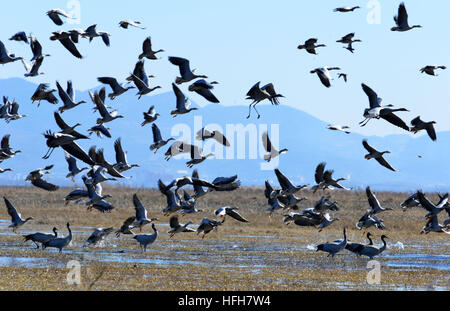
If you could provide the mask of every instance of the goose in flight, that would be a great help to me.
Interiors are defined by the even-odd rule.
[[[288,152],[288,149],[286,148],[279,150],[276,149],[272,144],[269,138],[267,131],[264,131],[262,135],[262,140],[265,150],[270,154],[264,155],[264,160],[268,162],[269,162],[274,158],[278,157],[280,155]]]
[[[229,141],[227,139],[221,132],[217,130],[211,131],[207,130],[206,127],[205,127],[196,133],[196,139],[198,140],[205,141],[208,139],[213,139],[217,141],[219,143],[227,147],[231,146],[230,145]]]
[[[324,213],[326,214],[321,214],[322,217],[319,225],[317,228],[320,233],[324,228],[325,228],[329,226],[336,221],[340,220],[338,219],[340,218],[334,218],[332,219],[329,213]]]
[[[99,242],[105,239],[109,234],[113,232],[114,229],[111,227],[109,228],[97,228],[89,237],[86,241],[86,244],[83,246],[88,246],[95,245]]]
[[[110,45],[110,41],[109,36],[111,35],[107,32],[97,31],[96,27],[98,26],[95,24],[90,26],[85,30],[86,31],[80,35],[84,38],[89,38],[89,42],[90,42],[96,37],[101,37],[105,45],[109,47]]]
[[[76,159],[68,153],[65,150],[65,158],[68,164],[68,168],[69,172],[66,176],[66,178],[72,178],[72,182],[76,182],[75,181],[74,177],[85,170],[90,169],[87,167],[81,168],[83,169],[78,168]]]
[[[62,238],[58,238],[52,239],[43,243],[42,247],[44,249],[48,247],[51,247],[59,249],[60,254],[61,253],[63,248],[69,245],[72,240],[72,232],[70,228],[70,224],[68,221],[67,225],[66,225],[69,232],[69,233],[66,237]]]
[[[117,181],[117,179],[115,178],[109,178],[104,174],[108,172],[107,168],[100,165],[94,165],[92,169],[87,175],[91,178],[87,180],[88,185],[89,184],[95,185],[108,181]]]
[[[113,167],[120,173],[127,171],[133,168],[134,167],[140,167],[140,165],[136,164],[134,164],[130,165],[127,160],[127,152],[124,152],[124,151],[121,144],[121,138],[119,138],[114,142],[114,146],[116,158],[116,163]]]
[[[318,40],[319,39],[313,38],[306,40],[304,44],[302,45],[298,45],[298,47],[297,48],[301,50],[301,49],[305,49],[308,53],[312,54],[317,55],[316,51],[315,49],[319,47],[326,47],[326,45],[324,44],[316,44]]]
[[[62,22],[61,16],[67,18],[71,19],[72,18],[70,14],[60,9],[53,9],[51,10],[50,10],[46,13],[49,18],[57,25],[59,26],[63,25],[63,20]]]
[[[43,57],[52,56],[49,54],[43,54],[42,51],[42,46],[38,40],[32,35],[30,35],[30,45],[33,55],[31,61],[34,61],[38,59],[39,58]]]
[[[148,94],[153,91],[157,89],[162,88],[161,86],[158,86],[151,88],[148,82],[146,83],[140,79],[140,78],[135,75],[131,73],[132,80],[136,87],[137,87],[139,91],[136,95],[139,95],[139,98],[137,99],[141,99],[142,96]]]
[[[33,104],[36,101],[38,101],[38,107],[39,107],[42,100],[44,100],[50,103],[55,105],[58,104],[58,100],[53,93],[57,91],[54,89],[49,89],[49,84],[43,83],[41,83],[33,94],[31,98]]]
[[[320,189],[324,190],[331,186],[332,186],[336,188],[347,190],[351,190],[346,188],[339,184],[339,181],[343,181],[347,179],[345,178],[340,178],[336,180],[332,178],[332,174],[334,173],[334,170],[325,170],[326,163],[325,162],[321,162],[316,168],[315,173],[315,177],[316,185],[312,187],[313,193]]]
[[[242,183],[238,180],[238,175],[233,175],[235,176],[227,177],[218,177],[214,179],[212,183],[215,187],[210,189],[211,192],[212,190],[221,192],[226,191],[233,191],[239,188],[241,184]]]
[[[342,77],[343,78],[346,83],[348,79],[347,77],[347,74],[343,73],[339,73],[338,75],[338,79]]]
[[[225,216],[227,216],[227,215],[241,222],[250,222],[246,219],[235,210],[239,210],[238,209],[237,207],[233,207],[225,206],[227,207],[222,207],[218,209],[214,212],[215,216],[217,216],[223,220],[225,220]]]
[[[297,186],[293,185],[291,181],[284,175],[281,173],[279,169],[274,169],[275,173],[277,177],[279,183],[282,189],[279,194],[282,195],[287,195],[294,194],[302,189],[307,187],[307,185],[301,185]]]
[[[111,138],[111,135],[109,131],[112,128],[107,128],[102,124],[98,125],[96,125],[88,129],[89,135],[91,135],[94,133],[100,138],[102,138],[104,136]]]
[[[155,106],[153,105],[149,108],[148,112],[143,112],[144,117],[144,121],[141,125],[142,127],[153,122],[155,122],[160,115],[159,113],[156,113]]]
[[[440,69],[446,70],[444,69],[448,68],[445,66],[429,65],[420,69],[420,70],[421,73],[425,73],[432,76],[438,76],[435,72],[435,70]]]
[[[260,82],[258,82],[250,89],[246,95],[246,100],[252,100],[252,102],[249,106],[249,114],[246,119],[249,119],[251,114],[252,105],[257,114],[259,120],[260,115],[255,106],[260,102],[267,99],[274,105],[279,105],[278,97],[285,97],[281,94],[277,94],[274,87],[272,83],[267,84],[260,88]]]
[[[371,214],[373,215],[384,211],[391,210],[393,209],[389,207],[385,208],[383,208],[373,192],[371,191],[370,186],[367,186],[366,189],[366,196],[367,194],[369,204],[371,208],[370,213]]]
[[[0,143],[0,162],[12,158],[19,153],[22,153],[22,151],[20,150],[13,151],[11,147],[10,146],[10,134],[6,134],[2,139]]]
[[[135,222],[136,218],[137,217],[133,216],[128,218],[127,218],[119,229],[115,231],[116,237],[119,237],[121,233],[122,234],[130,235],[134,235],[133,231],[132,233],[133,226],[131,225]]]
[[[447,225],[444,224],[444,225],[439,224],[437,215],[430,216],[426,224],[422,229],[420,233],[421,234],[425,233],[426,234],[430,233],[431,232],[443,233],[450,234],[450,231],[445,230],[443,229],[447,229]]]
[[[174,138],[170,138],[166,140],[163,139],[159,128],[158,127],[154,122],[152,125],[153,141],[154,143],[150,146],[150,150],[155,152],[153,153],[156,154],[158,150],[168,144],[170,141],[175,140]]]
[[[23,75],[26,77],[34,77],[45,74],[43,72],[39,72],[39,68],[40,68],[44,59],[43,55],[42,57],[38,57],[31,66],[27,63],[26,63],[24,59],[21,59],[22,63],[23,64],[26,71],[27,72]]]
[[[203,162],[210,157],[214,157],[214,153],[210,153],[206,155],[202,155],[202,149],[197,146],[184,143],[179,148],[185,152],[191,153],[190,154],[191,160],[187,162],[186,163],[187,167],[190,168]]]
[[[166,196],[167,201],[167,205],[166,206],[163,210],[164,216],[168,216],[173,213],[177,212],[178,210],[182,209],[182,206],[179,200],[176,196],[174,192],[175,191],[170,190],[161,180],[158,180],[158,187],[161,193]]]
[[[135,208],[136,215],[136,219],[132,226],[134,227],[132,228],[139,228],[141,233],[142,231],[142,227],[153,222],[158,220],[157,218],[153,218],[149,219],[147,216],[147,211],[136,194],[134,194],[133,197],[133,204]]]
[[[73,156],[89,165],[95,165],[95,163],[90,157],[75,141],[77,138],[73,136],[67,134],[57,133],[52,133],[51,131],[47,131],[43,136],[47,139],[46,144],[49,149],[42,159],[48,159],[51,155],[55,148],[60,147]]]
[[[124,116],[120,115],[118,115],[118,111],[116,110],[109,112],[103,101],[100,96],[96,91],[93,95],[89,90],[91,96],[94,98],[94,102],[98,111],[100,114],[101,118],[97,118],[97,125],[101,125],[105,123],[108,123],[120,118],[124,118]]]
[[[43,179],[41,178],[46,174],[50,174],[50,170],[52,169],[54,165],[50,165],[42,169],[38,169],[33,171],[29,173],[25,180],[26,181],[30,181],[32,184],[34,186],[50,192],[56,191],[60,188],[59,187],[50,183]]]
[[[179,89],[175,83],[172,83],[173,90],[175,94],[176,98],[176,109],[171,111],[170,114],[175,118],[177,115],[186,114],[194,110],[198,110],[198,108],[189,108],[191,104],[190,100],[185,96],[183,92]]]
[[[67,195],[66,195],[64,199],[65,201],[65,205],[68,205],[71,201],[75,201],[75,202],[80,204],[82,203],[84,198],[88,198],[89,195],[87,190],[81,189],[76,189],[72,191]]]
[[[406,131],[410,131],[410,129],[406,123],[393,113],[397,111],[410,111],[404,108],[392,109],[393,105],[381,106],[382,99],[378,97],[377,93],[376,93],[369,87],[363,83],[362,86],[363,90],[369,99],[370,108],[366,108],[364,111],[365,120],[359,123],[361,126],[365,126],[371,119],[377,119],[382,118],[392,124],[398,127],[405,129]]]
[[[156,76],[152,75],[147,75],[144,64],[145,64],[144,60],[139,60],[136,64],[134,70],[133,69],[133,74],[141,80],[147,85],[149,85],[149,78],[153,78]],[[133,78],[134,77],[130,76],[126,78],[127,81],[132,82],[133,82]]]
[[[321,213],[327,210],[334,211],[338,211],[341,209],[337,204],[337,203],[330,200],[329,201],[329,197],[323,196],[322,196],[320,200],[316,202],[313,209],[315,210],[313,211],[321,212]]]
[[[391,28],[391,31],[397,31],[402,32],[410,30],[414,28],[422,28],[422,26],[420,25],[409,26],[408,21],[408,16],[406,8],[404,3],[402,2],[399,6],[398,11],[398,15],[393,17],[396,24],[396,26]]]
[[[185,232],[196,232],[196,230],[187,227],[193,223],[190,221],[183,225],[180,224],[178,218],[179,217],[175,215],[170,218],[169,223],[171,229],[167,232],[170,234],[169,238],[172,238],[175,234]]]
[[[361,6],[348,7],[350,6],[347,6],[343,7],[339,7],[334,9],[333,12],[351,12],[355,10],[355,9],[359,9],[360,7]]]
[[[168,57],[169,61],[174,65],[178,66],[179,68],[180,73],[181,77],[176,77],[175,83],[180,84],[191,81],[198,78],[202,78],[207,79],[208,77],[204,75],[197,75],[194,73],[196,69],[192,70],[190,69],[190,65],[189,60],[179,57]]]
[[[382,243],[383,241],[383,246],[368,245],[364,245],[359,251],[360,254],[368,257],[371,259],[376,256],[380,254],[385,250],[387,245],[385,239],[388,238],[386,235],[382,235],[381,237]]]
[[[146,28],[144,27],[138,26],[142,24],[140,23],[142,22],[129,20],[119,21],[119,27],[121,27],[125,29],[128,29],[128,26],[131,26],[145,30]]]
[[[288,209],[288,211],[292,209],[293,210],[298,210],[298,203],[302,202],[303,201],[308,199],[304,198],[299,198],[294,195],[291,195],[293,194],[285,196],[281,195],[277,197],[280,202]]]
[[[148,59],[152,60],[156,60],[158,59],[156,55],[156,54],[162,52],[166,52],[162,49],[160,49],[156,51],[153,51],[152,48],[151,37],[148,37],[144,40],[142,48],[143,52],[139,55],[139,59],[147,58]],[[180,69],[181,71],[181,66]]]
[[[273,188],[270,184],[266,179],[265,184],[264,196],[268,199],[269,208],[265,210],[270,212],[268,217],[271,218],[274,211],[280,209],[284,209],[286,208],[284,204],[279,201],[278,196],[280,190],[277,191],[273,189]]]
[[[59,31],[57,32],[53,32],[53,34],[50,38],[51,41],[59,41],[71,54],[77,58],[82,59],[83,57],[78,50],[71,38],[72,36],[69,32]]]
[[[350,127],[348,126],[335,125],[329,124],[326,128],[330,130],[339,131],[343,132],[347,134],[348,134],[352,133],[347,129],[350,129]]]
[[[138,88],[139,92],[135,95],[139,95],[139,98],[137,99],[141,99],[141,97],[150,93],[153,92],[153,91],[161,88],[162,87],[158,85],[156,86],[151,88],[149,84],[147,83],[146,83],[133,74],[131,74],[131,77],[135,86]]]
[[[342,241],[338,242],[329,242],[321,244],[318,245],[316,251],[323,251],[328,253],[328,258],[331,254],[332,258],[337,253],[344,249],[347,243],[346,230],[344,227],[343,232],[344,238]]]
[[[0,168],[0,174],[3,174],[7,172],[10,172],[15,171],[13,169],[9,168],[4,169]]]
[[[56,123],[61,130],[60,133],[70,135],[76,138],[77,139],[88,139],[88,137],[79,133],[74,129],[77,127],[82,125],[79,123],[75,124],[74,126],[70,126],[63,120],[61,116],[58,112],[54,112],[54,116]]]
[[[134,86],[126,87],[124,87],[124,84],[119,84],[118,82],[115,78],[111,77],[99,77],[98,80],[101,83],[106,84],[110,86],[113,92],[113,93],[108,94],[108,97],[112,100],[128,91],[128,90],[136,88]]]
[[[222,222],[217,221],[206,218],[203,218],[202,221],[198,227],[196,231],[197,233],[197,235],[202,232],[203,232],[202,240],[209,232],[210,232],[216,228],[224,222],[224,218],[222,221]]]
[[[436,141],[437,139],[436,132],[434,127],[435,121],[427,122],[422,121],[419,116],[414,119],[411,122],[412,128],[411,126],[411,131],[415,134],[422,130],[426,130],[426,131],[428,135],[432,140],[432,141]]]
[[[400,205],[404,212],[408,209],[413,207],[420,206],[420,202],[418,200],[417,196],[417,192],[409,196],[405,201],[400,204],[402,205]]]
[[[207,194],[208,192],[204,190],[202,186],[197,184],[193,184],[194,192],[193,196],[192,196],[195,200]],[[192,178],[195,179],[199,179],[198,169],[194,169],[192,173]]]
[[[371,228],[369,227],[374,226],[380,230],[384,230],[386,228],[384,224],[382,219],[379,218],[375,215],[371,213],[371,210],[367,210],[365,214],[359,219],[356,225],[357,229],[360,230],[363,228]]]
[[[397,172],[397,170],[392,167],[384,158],[384,154],[389,153],[391,152],[389,151],[385,151],[381,152],[369,145],[366,139],[363,140],[363,144],[364,148],[370,153],[364,156],[366,160],[374,159],[383,166],[395,172]]]
[[[57,238],[57,229],[55,226],[52,231],[53,231],[53,234],[45,233],[38,232],[33,234],[23,235],[24,239],[24,242],[31,241],[36,245],[36,249],[39,249],[39,245],[36,243],[41,243],[41,245],[48,241],[52,239]]]
[[[57,89],[58,89],[58,93],[63,103],[63,106],[58,108],[58,111],[62,114],[64,111],[72,109],[79,105],[87,102],[83,100],[78,102],[75,101],[75,97],[73,89],[72,82],[70,81],[67,82],[67,91],[62,88],[58,81],[56,81]]]
[[[352,44],[355,42],[363,42],[359,39],[353,39],[355,35],[355,33],[349,33],[340,39],[335,42],[346,44],[347,44],[347,47],[344,47],[352,53],[353,53],[354,49],[353,50]]]
[[[96,204],[108,198],[111,198],[112,196],[108,194],[106,195],[102,195],[102,187],[100,183],[95,184],[95,188],[93,183],[90,183],[90,182],[86,176],[83,176],[82,179],[85,185],[88,192],[88,196],[89,200],[85,203],[85,205],[89,211],[93,209],[95,204]]]
[[[192,92],[195,92],[210,102],[215,103],[219,103],[219,101],[212,92],[211,90],[214,88],[213,84],[217,84],[219,83],[215,81],[210,83],[203,79],[200,79],[195,82],[189,86],[188,90]]]
[[[331,85],[331,77],[329,71],[332,70],[341,70],[341,68],[339,67],[329,67],[325,66],[323,67],[314,69],[309,72],[312,74],[316,73],[318,76],[321,82],[325,87],[329,88]]]
[[[418,190],[417,195],[417,199],[422,207],[429,212],[425,217],[425,218],[429,219],[434,216],[437,215],[441,212],[447,208],[448,196],[448,192],[445,196],[441,197],[440,202],[436,205],[426,198],[423,192]]]
[[[17,60],[21,60],[24,58],[20,57],[16,57],[15,54],[11,54],[6,48],[2,41],[0,41],[0,64],[4,65],[5,64],[17,61]]]
[[[10,38],[8,39],[10,40],[19,42],[22,41],[28,44],[28,38],[25,32],[23,31],[19,32],[18,32],[15,34]]]
[[[11,223],[8,227],[13,229],[13,232],[16,233],[17,229],[22,226],[29,221],[33,220],[33,216],[26,219],[22,219],[21,215],[8,199],[5,197],[3,197],[7,211],[11,218]]]
[[[133,238],[138,241],[143,252],[145,252],[148,245],[154,243],[158,236],[158,232],[155,226],[155,224],[152,224],[152,228],[154,232],[154,233],[150,235],[146,234],[134,235]]]
[[[197,177],[192,177],[186,176],[174,179],[168,186],[167,184],[167,188],[170,189],[176,186],[175,192],[176,191],[177,191],[181,188],[187,185],[197,186],[206,187],[211,189],[215,189],[216,187],[214,184],[210,183],[205,180],[201,179],[198,178],[198,174],[197,172]]]

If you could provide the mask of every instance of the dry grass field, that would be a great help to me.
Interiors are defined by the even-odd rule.
[[[314,228],[282,223],[283,211],[277,211],[270,220],[266,211],[268,206],[262,188],[243,188],[231,193],[212,193],[198,200],[196,207],[204,212],[180,217],[180,222],[194,221],[193,229],[205,216],[214,219],[213,210],[223,206],[237,206],[250,223],[241,223],[227,217],[224,224],[203,239],[194,233],[185,233],[169,238],[168,217],[163,216],[162,211],[166,204],[165,197],[155,190],[104,187],[104,193],[114,196],[109,200],[116,208],[109,214],[102,214],[95,210],[89,212],[83,205],[71,204],[64,206],[64,197],[72,189],[63,189],[50,193],[32,188],[5,188],[0,189],[1,195],[7,197],[25,218],[32,216],[34,220],[24,225],[16,236],[8,227],[9,217],[4,206],[0,211],[0,290],[140,290],[161,291],[184,290],[275,290],[280,291],[319,290],[450,290],[450,235],[434,233],[421,236],[420,232],[425,223],[425,210],[416,208],[403,212],[399,205],[409,194],[375,192],[382,206],[395,209],[381,214],[387,229],[383,231],[371,227],[377,245],[381,245],[380,234],[389,236],[387,250],[375,258],[380,264],[380,284],[368,284],[367,279],[369,258],[356,256],[345,250],[331,258],[326,253],[314,251],[317,244],[342,238],[342,227],[347,227],[349,240],[357,242],[365,241],[363,232],[356,229],[355,224],[369,207],[364,191],[356,192],[331,191],[332,197],[343,209],[333,213],[339,220],[321,232]],[[138,194],[150,217],[157,217],[156,227],[159,235],[155,243],[149,246],[146,253],[142,253],[137,242],[129,236],[111,234],[104,243],[94,247],[81,247],[95,228],[119,227],[126,218],[135,214],[131,196]],[[23,243],[21,235],[39,231],[50,232],[55,225],[60,234],[66,236],[66,222],[71,224],[74,237],[72,242],[61,254],[55,249],[36,249],[31,242]],[[73,259],[80,262],[81,285],[67,284],[67,263]],[[306,196],[308,200],[301,203],[301,209],[311,207],[322,194],[303,191],[296,196]],[[152,233],[151,226],[147,225],[142,232]],[[437,194],[429,194],[432,201],[438,201]]]

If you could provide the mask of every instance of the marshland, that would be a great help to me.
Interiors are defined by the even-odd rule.
[[[365,232],[356,228],[355,224],[368,207],[365,191],[332,191],[333,199],[342,209],[331,214],[340,219],[319,233],[317,228],[283,224],[283,215],[286,211],[275,211],[270,219],[263,188],[255,187],[242,188],[230,193],[213,192],[198,200],[196,207],[204,212],[179,216],[180,223],[193,222],[191,226],[194,230],[205,216],[214,219],[214,211],[221,206],[236,206],[249,223],[242,223],[230,218],[203,238],[195,233],[180,233],[169,239],[169,217],[163,216],[162,209],[166,206],[165,198],[158,190],[104,187],[104,193],[115,193],[109,202],[116,207],[111,213],[104,214],[95,210],[87,211],[85,205],[73,203],[65,205],[64,198],[71,189],[64,188],[52,193],[29,187],[3,187],[0,193],[11,201],[23,216],[35,218],[21,227],[15,235],[9,227],[10,220],[5,208],[0,209],[0,290],[142,290],[163,291],[186,290],[276,290],[289,291],[312,290],[450,290],[450,241],[446,233],[419,234],[425,223],[423,208],[417,207],[403,211],[400,205],[410,194],[403,193],[376,192],[377,197],[383,207],[393,209],[382,214],[386,230],[370,228],[375,244],[381,245],[380,235],[388,236],[386,251],[373,259],[379,262],[380,280],[374,283],[368,275],[374,268],[367,257],[359,257],[345,249],[332,258],[315,250],[318,244],[342,238],[342,229],[346,226],[348,240],[365,243]],[[157,240],[142,253],[137,242],[129,235],[116,236],[112,233],[96,246],[83,247],[87,238],[97,228],[120,227],[125,219],[134,215],[132,196],[136,193],[148,212],[148,217],[159,218],[155,223],[158,233]],[[55,225],[62,236],[67,235],[66,222],[71,224],[74,239],[60,254],[57,249],[38,249],[30,242],[23,243],[22,235],[38,232],[50,232]],[[73,267],[67,266],[72,260],[80,263],[80,284],[69,284],[67,278]],[[299,204],[300,209],[312,207],[322,194],[304,190],[300,193],[308,199]],[[143,232],[152,233],[151,225],[143,226]],[[431,201],[439,200],[437,194],[428,194]]]

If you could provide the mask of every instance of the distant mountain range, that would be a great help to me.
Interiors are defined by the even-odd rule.
[[[131,178],[119,181],[120,185],[137,187],[156,188],[159,177],[167,183],[177,176],[190,175],[193,171],[185,166],[186,159],[174,158],[167,162],[163,158],[168,145],[157,152],[156,156],[148,149],[152,142],[151,124],[141,128],[142,113],[154,105],[161,116],[156,122],[165,138],[172,136],[177,139],[183,134],[193,142],[197,131],[203,126],[215,124],[221,127],[227,138],[233,143],[224,152],[218,144],[210,142],[204,144],[205,153],[213,152],[229,159],[211,158],[197,166],[201,178],[211,180],[218,176],[231,176],[237,174],[243,185],[252,186],[263,186],[266,179],[277,185],[273,167],[262,169],[264,153],[261,140],[262,131],[267,128],[271,138],[275,144],[278,130],[280,148],[289,148],[288,153],[281,155],[278,163],[281,171],[295,183],[314,185],[314,171],[319,162],[327,162],[327,169],[334,169],[334,177],[344,177],[348,179],[341,184],[356,189],[370,185],[374,190],[411,191],[419,189],[426,191],[448,191],[450,187],[450,165],[446,158],[450,152],[450,132],[438,132],[438,142],[432,142],[426,134],[415,137],[410,134],[381,137],[374,136],[366,137],[355,133],[347,134],[326,129],[326,123],[302,111],[284,105],[276,106],[261,104],[257,107],[262,116],[258,121],[255,115],[247,120],[248,106],[225,106],[218,104],[209,104],[192,113],[174,118],[169,113],[175,106],[175,97],[172,91],[152,96],[145,96],[139,101],[135,95],[136,90],[131,90],[113,101],[107,100],[107,105],[111,105],[126,117],[107,124],[111,129],[112,139],[91,136],[90,140],[79,141],[80,145],[87,151],[92,144],[104,149],[108,162],[115,162],[114,140],[120,136],[129,162],[141,166],[124,173]],[[24,185],[26,176],[31,170],[51,164],[55,164],[52,174],[45,176],[48,180],[61,186],[73,186],[72,182],[66,178],[67,168],[62,149],[56,150],[48,161],[41,159],[47,150],[43,133],[47,130],[59,131],[52,114],[59,107],[43,101],[38,109],[36,103],[31,104],[30,98],[38,85],[22,79],[13,78],[0,81],[0,94],[17,100],[20,105],[20,112],[30,116],[7,124],[0,119],[0,135],[11,134],[11,145],[13,149],[20,149],[24,152],[1,164],[2,168],[14,168],[14,172],[0,175],[0,185]],[[64,120],[71,125],[79,122],[83,125],[76,129],[84,133],[96,122],[97,114],[92,111],[93,105],[87,92],[76,92],[76,99],[89,102],[62,114]],[[367,138],[370,144],[381,151],[391,150],[385,157],[400,172],[392,172],[381,166],[374,160],[364,160],[365,150],[362,145],[363,138]],[[240,127],[248,130],[245,145],[232,130]],[[186,85],[182,85],[182,90],[189,96]],[[78,175],[77,184],[82,184]],[[238,147],[240,142],[245,148]],[[79,162],[79,166],[83,167],[84,163]],[[64,86],[66,81],[60,81]],[[381,120],[372,122],[386,122]]]

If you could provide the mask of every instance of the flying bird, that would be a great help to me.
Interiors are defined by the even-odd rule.
[[[214,87],[213,88],[213,84],[217,84],[219,83],[215,81],[210,83],[203,79],[200,79],[195,82],[189,86],[188,90],[192,92],[192,91],[195,92],[203,97],[210,102],[215,103],[219,103],[219,101],[211,91]]]
[[[189,82],[197,78],[202,78],[207,79],[208,77],[204,75],[197,75],[194,73],[196,69],[192,70],[190,68],[190,63],[187,59],[179,57],[168,57],[169,61],[174,65],[178,66],[179,68],[180,73],[181,77],[176,77],[175,83],[177,84],[181,84],[187,82]]]
[[[298,45],[298,47],[297,48],[301,50],[301,49],[305,49],[308,53],[312,54],[317,55],[316,51],[315,49],[319,47],[326,47],[326,45],[324,44],[316,44],[318,40],[319,39],[313,38],[306,40],[304,44],[302,45]]]
[[[61,16],[65,17],[66,18],[72,18],[68,13],[60,9],[53,9],[51,10],[50,10],[46,13],[51,20],[57,25],[59,26],[63,25],[63,20],[62,22]]]
[[[274,87],[272,83],[267,84],[260,88],[260,82],[258,82],[248,91],[246,99],[253,101],[249,106],[249,114],[246,119],[250,118],[252,105],[258,116],[258,120],[260,117],[260,115],[255,106],[260,102],[267,99],[274,105],[279,105],[278,97],[285,97],[281,94],[277,94]]]
[[[383,166],[395,172],[397,172],[397,170],[392,167],[384,158],[384,154],[390,153],[390,151],[385,151],[381,152],[369,145],[366,139],[363,140],[363,144],[364,148],[370,153],[365,155],[365,159],[370,160],[370,159],[374,159]]]
[[[402,2],[399,6],[398,11],[398,15],[393,17],[396,24],[396,26],[391,28],[391,31],[397,31],[402,32],[410,30],[414,28],[422,28],[422,26],[420,25],[409,26],[408,21],[408,16],[406,8],[404,3]]]
[[[425,122],[420,119],[420,116],[417,117],[411,121],[411,125],[414,127],[411,127],[411,131],[415,134],[422,130],[426,130],[428,136],[434,141],[438,140],[437,139],[436,132],[434,127],[435,121]]]
[[[288,149],[286,148],[279,150],[276,149],[272,144],[272,143],[269,138],[267,131],[264,131],[262,135],[262,140],[264,148],[269,154],[265,155],[264,156],[264,160],[268,162],[269,162],[274,158],[278,157],[280,155],[288,152]]]
[[[332,81],[329,71],[332,70],[341,70],[341,68],[339,67],[330,67],[330,68],[326,66],[323,67],[314,69],[309,72],[312,74],[316,73],[318,76],[321,82],[325,87],[329,88],[331,85],[331,79]]]

